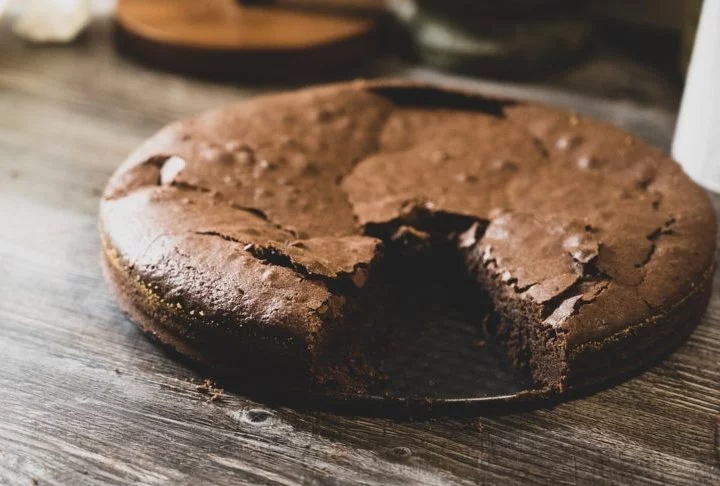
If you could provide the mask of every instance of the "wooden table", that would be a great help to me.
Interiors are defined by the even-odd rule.
[[[99,243],[95,225],[99,194],[112,171],[132,148],[166,122],[261,90],[221,85],[150,71],[116,55],[110,45],[107,21],[94,23],[85,41],[69,47],[29,47],[11,36],[6,24],[0,30],[0,388],[0,484],[233,484],[471,484],[475,483],[636,484],[720,484],[717,431],[720,408],[720,292],[715,292],[704,320],[684,346],[658,366],[615,388],[541,411],[467,419],[439,419],[410,422],[274,409],[228,392],[216,403],[196,392],[197,373],[171,359],[141,335],[117,309],[102,280],[99,269]],[[664,103],[651,93],[644,104],[617,98],[610,100],[549,87],[509,86],[454,78],[383,62],[367,71],[475,85],[490,91],[542,99],[614,121],[666,148],[672,132],[675,99]],[[570,87],[586,66],[557,82]],[[625,84],[638,84],[633,75]]]

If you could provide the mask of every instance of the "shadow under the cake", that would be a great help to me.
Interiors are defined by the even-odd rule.
[[[415,418],[430,415],[474,415],[492,413],[506,413],[549,405],[548,392],[536,389],[528,371],[514,367],[501,345],[495,342],[485,323],[493,319],[494,313],[483,290],[468,280],[462,267],[451,259],[405,260],[400,272],[389,272],[389,305],[382,306],[377,313],[383,327],[389,330],[383,346],[367,352],[370,362],[384,374],[384,380],[366,397],[350,397],[333,401],[337,410],[364,415],[386,415]],[[394,279],[393,275],[402,274],[402,279]]]
[[[514,367],[504,352],[486,333],[483,322],[491,311],[481,297],[465,284],[451,285],[458,278],[443,278],[439,276],[415,285],[412,289],[395,293],[392,306],[383,313],[383,325],[390,330],[386,345],[378,355],[369,354],[372,361],[384,374],[386,379],[373,393],[387,398],[437,400],[506,396],[533,389],[533,383],[528,373]]]

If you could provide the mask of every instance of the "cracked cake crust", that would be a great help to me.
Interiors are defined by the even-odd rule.
[[[686,177],[674,161],[615,127],[551,108],[414,84],[387,81],[349,83],[257,98],[167,126],[130,155],[108,183],[99,211],[105,271],[121,305],[139,326],[192,359],[223,370],[251,370],[261,361],[263,373],[301,375],[316,383],[332,383],[342,389],[362,392],[368,383],[354,356],[352,366],[326,359],[329,354],[352,355],[353,333],[368,332],[352,318],[363,305],[372,305],[373,290],[382,286],[383,257],[392,241],[409,240],[431,247],[437,239],[450,244],[488,294],[499,317],[496,332],[518,364],[530,367],[536,382],[559,390],[624,374],[678,344],[698,320],[709,295],[715,252],[715,217],[707,195]]]

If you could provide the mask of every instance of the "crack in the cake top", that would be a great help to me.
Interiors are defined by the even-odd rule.
[[[258,208],[249,206],[243,206],[233,202],[225,196],[222,192],[195,184],[191,184],[184,182],[172,182],[169,186],[177,189],[197,192],[212,195],[213,201],[223,204],[232,209],[249,213],[265,221],[276,229],[289,233],[294,238],[301,238],[294,229],[287,228],[274,221],[263,211]]]
[[[335,181],[335,186],[338,188],[344,199],[346,204],[350,207],[352,216],[355,224],[357,227],[359,224],[358,217],[353,203],[349,195],[346,190],[344,190],[343,185],[345,178],[352,173],[353,169],[359,165],[364,161],[377,154],[381,149],[381,137],[387,123],[391,115],[391,110],[388,111],[375,128],[374,148],[356,160],[352,160],[350,167],[347,171],[337,177]]]
[[[657,241],[663,236],[674,233],[672,227],[676,222],[675,216],[671,216],[664,222],[663,226],[658,228],[651,233],[647,235],[647,239],[650,243],[648,251],[645,257],[639,262],[635,264],[635,267],[643,270],[643,271],[640,281],[640,285],[644,282],[647,277],[647,265],[651,262],[657,251]],[[644,302],[651,308],[653,307],[648,302]]]
[[[545,308],[542,315],[543,323],[556,328],[560,327],[567,319],[579,313],[582,307],[593,302],[598,298],[610,287],[612,279],[604,279],[606,280],[588,281],[590,280],[581,281],[574,285],[568,295],[560,299],[556,306],[552,309]],[[596,284],[598,287],[593,290],[592,294],[588,294],[587,289],[581,291],[582,284]]]
[[[179,189],[198,192],[219,195],[217,196],[222,197],[222,194],[218,191],[196,184],[189,183],[184,181],[171,181],[168,185]]]
[[[250,240],[252,238],[240,239],[219,231],[208,230],[204,231],[195,231],[194,234],[201,236],[213,236],[242,246],[242,250],[261,262],[274,265],[292,270],[305,279],[322,282],[332,291],[347,291],[352,288],[362,288],[366,283],[368,267],[371,262],[358,262],[354,264],[351,271],[338,271],[333,274],[325,268],[321,268],[320,271],[314,271],[307,265],[300,262],[290,254],[282,248],[283,244],[279,242],[268,242],[261,244]],[[301,241],[291,241],[286,245],[304,249],[305,244]]]
[[[578,313],[581,307],[597,299],[609,286],[614,280],[610,275],[600,272],[593,263],[594,259],[583,264],[583,276],[572,286],[555,298],[545,303],[542,313],[546,320],[556,313],[559,309],[569,301],[573,301],[572,311],[565,316],[566,318]],[[635,265],[636,268],[643,268],[647,266],[654,256],[657,246],[657,241],[660,237],[668,234],[672,234],[672,226],[677,220],[673,217],[669,217],[664,223],[662,227],[658,228],[646,237],[651,244],[647,254],[643,260]],[[594,281],[603,283],[599,291],[594,294],[593,298],[589,299],[583,297],[584,293],[578,293],[578,288],[590,281],[589,279],[600,279]],[[638,297],[649,309],[654,308],[649,302],[638,295]],[[640,283],[646,278],[644,273]]]
[[[373,86],[367,86],[366,91],[388,99],[396,106],[410,106],[418,108],[429,108],[440,107],[446,109],[455,109],[461,111],[477,111],[498,118],[505,118],[504,107],[516,104],[515,100],[498,97],[491,97],[476,93],[459,90],[446,90],[433,86],[420,84],[414,85],[401,85],[395,86],[389,83],[383,85]]]

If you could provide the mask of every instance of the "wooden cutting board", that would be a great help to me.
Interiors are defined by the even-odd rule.
[[[115,15],[117,45],[125,52],[157,68],[244,81],[255,81],[271,79],[287,80],[289,76],[310,76],[353,65],[372,51],[376,44],[382,0],[342,0],[334,2],[311,0],[285,0],[241,3],[235,0],[118,0]]]

